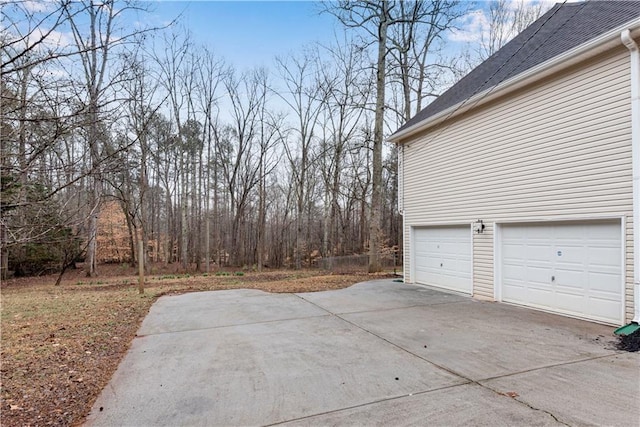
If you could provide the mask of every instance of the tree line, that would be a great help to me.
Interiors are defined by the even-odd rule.
[[[100,211],[106,201],[117,201],[126,219],[131,258],[135,262],[137,241],[144,242],[145,258],[207,271],[213,266],[305,267],[316,258],[368,253],[370,271],[380,270],[381,257],[401,248],[401,218],[397,209],[398,149],[384,143],[384,137],[404,123],[490,51],[508,40],[506,23],[533,21],[543,10],[534,10],[523,0],[518,8],[504,1],[492,3],[496,23],[489,26],[490,39],[454,57],[446,51],[447,36],[469,14],[470,4],[448,0],[416,1],[337,1],[317,4],[318,12],[333,15],[341,30],[330,45],[313,44],[273,60],[273,67],[239,70],[205,46],[199,46],[177,20],[161,28],[132,25],[134,17],[149,14],[148,4],[125,0],[60,0],[39,5],[21,1],[4,3],[1,39],[1,208],[2,273],[30,274],[45,268],[64,269],[82,257],[89,277],[98,274],[96,238]]]

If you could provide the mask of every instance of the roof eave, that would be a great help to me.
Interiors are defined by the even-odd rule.
[[[401,131],[396,132],[386,139],[391,142],[399,143],[411,136],[424,131],[443,122],[517,90],[557,72],[597,55],[617,45],[622,45],[620,37],[621,32],[628,29],[632,32],[632,38],[640,36],[640,18],[636,18],[566,52],[552,58],[501,83],[471,97]]]

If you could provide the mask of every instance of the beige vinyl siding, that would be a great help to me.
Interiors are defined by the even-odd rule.
[[[625,290],[625,306],[626,320],[631,321],[634,315],[634,311],[633,268],[633,226],[632,215],[630,214],[625,219],[626,223],[625,238],[625,266],[626,271]]]
[[[632,301],[632,226],[631,131],[629,53],[623,46],[613,51],[574,67],[536,84],[445,122],[426,132],[403,142],[405,152],[403,168],[405,239],[405,273],[410,283],[410,226],[469,223],[481,218],[485,223],[542,220],[584,219],[608,217],[624,217],[626,222],[626,251],[627,313],[631,317]],[[482,235],[474,237],[474,294],[493,298],[493,229],[487,229]]]
[[[403,277],[405,282],[412,283],[413,281],[410,274],[412,266],[411,261],[411,252],[409,248],[411,243],[411,228],[405,224],[407,224],[405,214],[403,214]],[[398,197],[402,197],[400,193]]]
[[[486,299],[493,299],[494,295],[493,274],[494,257],[493,250],[493,224],[485,224],[486,228],[481,234],[474,233],[473,244],[473,296]]]

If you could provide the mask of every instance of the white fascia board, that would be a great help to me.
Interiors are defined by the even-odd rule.
[[[630,30],[633,37],[637,36],[636,32],[640,32],[640,18],[637,18],[603,34],[571,50],[556,56],[509,79],[469,98],[404,130],[393,134],[387,138],[390,142],[398,143],[410,136],[428,129],[436,125],[519,89],[608,50],[616,46],[621,46],[620,33],[625,30]]]

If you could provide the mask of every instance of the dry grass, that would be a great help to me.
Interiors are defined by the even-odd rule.
[[[242,288],[261,289],[270,292],[304,292],[343,288],[372,277],[365,274],[327,275],[317,271],[280,271],[261,273],[228,273],[224,276],[167,274],[148,277],[144,295],[138,295],[135,277],[118,274],[106,274],[107,279],[79,280],[80,272],[74,273],[59,286],[54,288],[55,277],[12,280],[2,284],[1,340],[2,345],[1,388],[1,425],[6,426],[73,425],[81,423],[99,393],[109,380],[128,348],[142,320],[155,300],[161,295],[197,291]],[[132,274],[130,270],[120,273]]]

